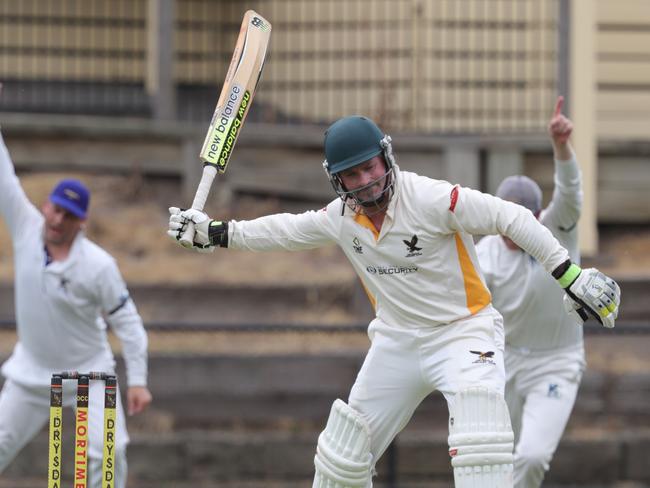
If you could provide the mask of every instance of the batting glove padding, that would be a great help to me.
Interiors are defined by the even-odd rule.
[[[569,309],[573,308],[584,320],[584,310],[606,327],[613,328],[617,317],[620,303],[620,288],[616,282],[595,268],[583,269],[574,264],[567,262],[554,271],[553,275],[566,292],[565,301],[570,300],[575,303],[570,303],[565,307]]]
[[[178,242],[183,235],[189,222],[193,222],[195,229],[193,248],[200,252],[212,252],[216,246],[227,247],[228,227],[227,222],[223,222],[210,219],[208,215],[203,212],[193,209],[183,210],[177,207],[170,207],[169,228],[167,234]]]

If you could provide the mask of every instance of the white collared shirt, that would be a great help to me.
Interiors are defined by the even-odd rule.
[[[325,209],[297,214],[276,214],[249,221],[231,221],[229,227],[229,247],[255,251],[308,249],[336,243],[342,248],[366,288],[379,319],[394,327],[419,328],[445,324],[470,316],[490,304],[491,299],[480,272],[472,235],[499,233],[507,235],[538,258],[549,273],[569,257],[547,229],[540,225],[530,212],[521,207],[480,192],[403,171],[396,167],[396,188],[379,234],[366,216],[356,214],[339,199],[332,201]]]

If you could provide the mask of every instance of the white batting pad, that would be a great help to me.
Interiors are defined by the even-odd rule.
[[[364,488],[370,486],[372,457],[370,450],[370,432],[366,423],[357,412],[338,398],[333,405],[325,429],[319,436],[316,455],[314,460],[316,471],[312,488]]]
[[[502,395],[495,391],[482,387],[471,387],[460,391],[456,394],[450,420],[449,452],[452,460],[456,488],[511,488],[513,484],[513,455],[514,439],[508,409]]]

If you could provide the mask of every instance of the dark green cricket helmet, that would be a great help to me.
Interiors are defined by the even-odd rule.
[[[343,201],[357,212],[362,211],[369,215],[386,209],[394,192],[395,178],[394,169],[395,165],[390,136],[384,134],[378,126],[369,118],[357,114],[339,119],[330,126],[325,133],[324,148],[326,157],[323,166],[335,191]],[[367,161],[380,154],[383,158],[386,169],[385,175],[362,188],[346,189],[339,174],[344,171]],[[362,192],[368,187],[376,184],[383,180],[383,189],[380,195],[372,200],[366,200],[361,197]]]
[[[354,115],[339,119],[330,126],[325,134],[325,155],[329,173],[335,174],[364,162],[382,153],[383,149],[381,142],[384,137],[383,133],[373,121],[363,116]]]

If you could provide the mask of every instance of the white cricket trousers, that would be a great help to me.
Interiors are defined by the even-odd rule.
[[[416,408],[426,396],[436,390],[443,394],[450,409],[453,405],[454,396],[460,389],[471,386],[484,386],[503,394],[505,379],[503,360],[503,327],[501,315],[489,306],[472,317],[434,328],[420,329],[396,329],[376,319],[369,325],[370,348],[350,393],[348,404],[361,414],[368,424],[371,435],[371,451],[374,465],[397,434],[405,427]]]
[[[27,387],[7,379],[0,393],[0,474],[8,466],[22,448],[38,434],[49,421],[50,387]],[[89,451],[89,465],[88,484],[89,488],[101,488],[101,461],[103,454],[104,383],[99,381],[91,381],[89,391],[89,417],[88,421]],[[126,484],[126,447],[129,441],[124,413],[119,392],[118,390],[115,454],[115,488],[124,488]],[[64,393],[63,397],[64,407],[76,407],[76,381],[64,381]],[[47,459],[35,462],[35,468],[38,472],[47,473]],[[63,439],[64,444],[74,444],[74,436],[68,439]],[[63,459],[64,467],[67,462]],[[72,463],[73,459],[67,460]]]
[[[585,364],[583,347],[581,346],[550,352],[531,352],[507,346],[505,351],[506,381],[505,397],[510,413],[515,439],[514,466],[514,488],[539,488],[564,431],[574,405]]]

